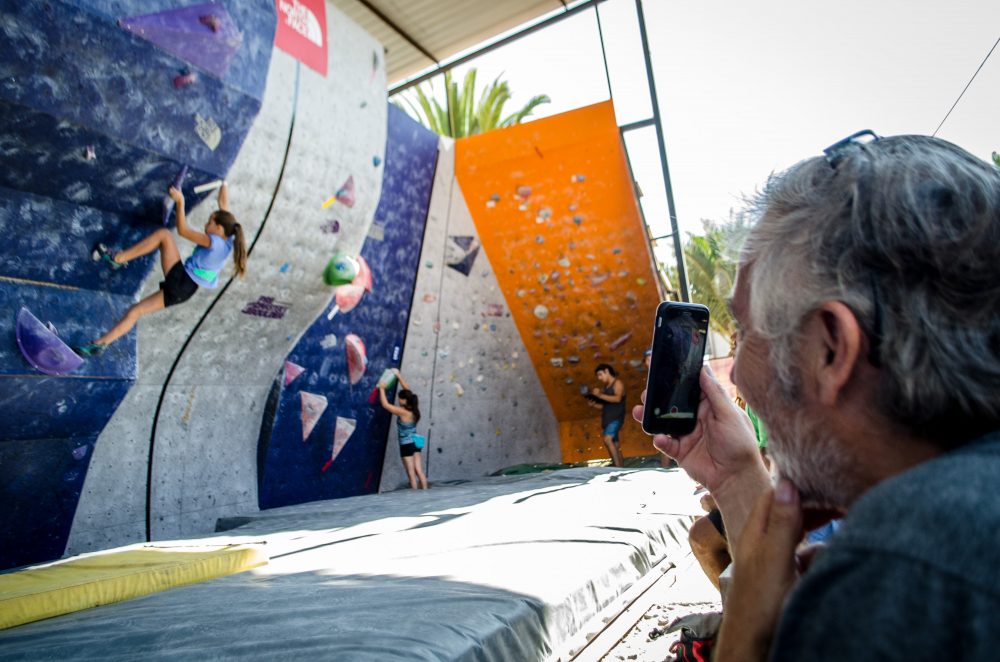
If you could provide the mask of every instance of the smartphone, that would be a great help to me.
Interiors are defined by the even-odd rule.
[[[663,302],[656,308],[650,368],[648,374],[642,428],[648,434],[666,434],[680,436],[692,432],[695,426],[701,393],[699,382],[708,333],[709,311],[704,305],[672,302]]]

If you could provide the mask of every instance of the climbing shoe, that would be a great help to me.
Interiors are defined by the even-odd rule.
[[[109,248],[104,243],[98,243],[93,249],[91,257],[94,262],[106,262],[113,271],[121,268],[126,265],[115,261]]]
[[[93,343],[92,343],[74,348],[74,351],[79,355],[86,358],[97,357],[104,353],[108,345]]]

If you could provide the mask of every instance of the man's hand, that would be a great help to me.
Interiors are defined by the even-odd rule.
[[[785,598],[798,579],[795,549],[802,537],[802,515],[797,488],[783,478],[775,489],[766,491],[758,500],[735,544],[731,545],[733,553],[733,576],[727,596],[725,616],[714,658],[718,662],[763,660],[767,659]]]
[[[591,389],[591,394],[597,397],[600,397],[601,393],[600,389],[595,387]]]
[[[171,186],[168,190],[168,194],[174,201],[177,205],[184,205],[184,197],[182,192],[178,188]]]
[[[705,366],[700,373],[701,397],[698,409],[696,426],[690,434],[677,438],[664,435],[654,435],[653,444],[660,451],[673,458],[696,481],[704,485],[714,494],[729,480],[754,467],[763,468],[752,425],[747,415],[735,405],[709,368]],[[633,408],[633,417],[641,423],[644,407],[640,405]],[[641,397],[644,403],[646,395],[645,390]]]

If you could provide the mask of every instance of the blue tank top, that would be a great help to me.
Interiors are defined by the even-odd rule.
[[[409,423],[403,422],[401,418],[397,417],[397,431],[400,445],[410,444],[414,442],[412,437],[416,431],[416,423],[411,422]]]
[[[184,269],[194,282],[201,287],[212,289],[218,286],[218,274],[231,253],[235,236],[225,239],[213,234],[209,234],[210,247],[196,246],[192,254],[184,263]]]

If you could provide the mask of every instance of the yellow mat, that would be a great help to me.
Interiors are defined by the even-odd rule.
[[[260,547],[244,545],[222,545],[218,546],[152,546],[134,547],[86,556],[46,566],[29,568],[0,576],[0,630],[71,612],[130,599],[174,587],[191,584],[239,572],[266,564],[269,560]]]

